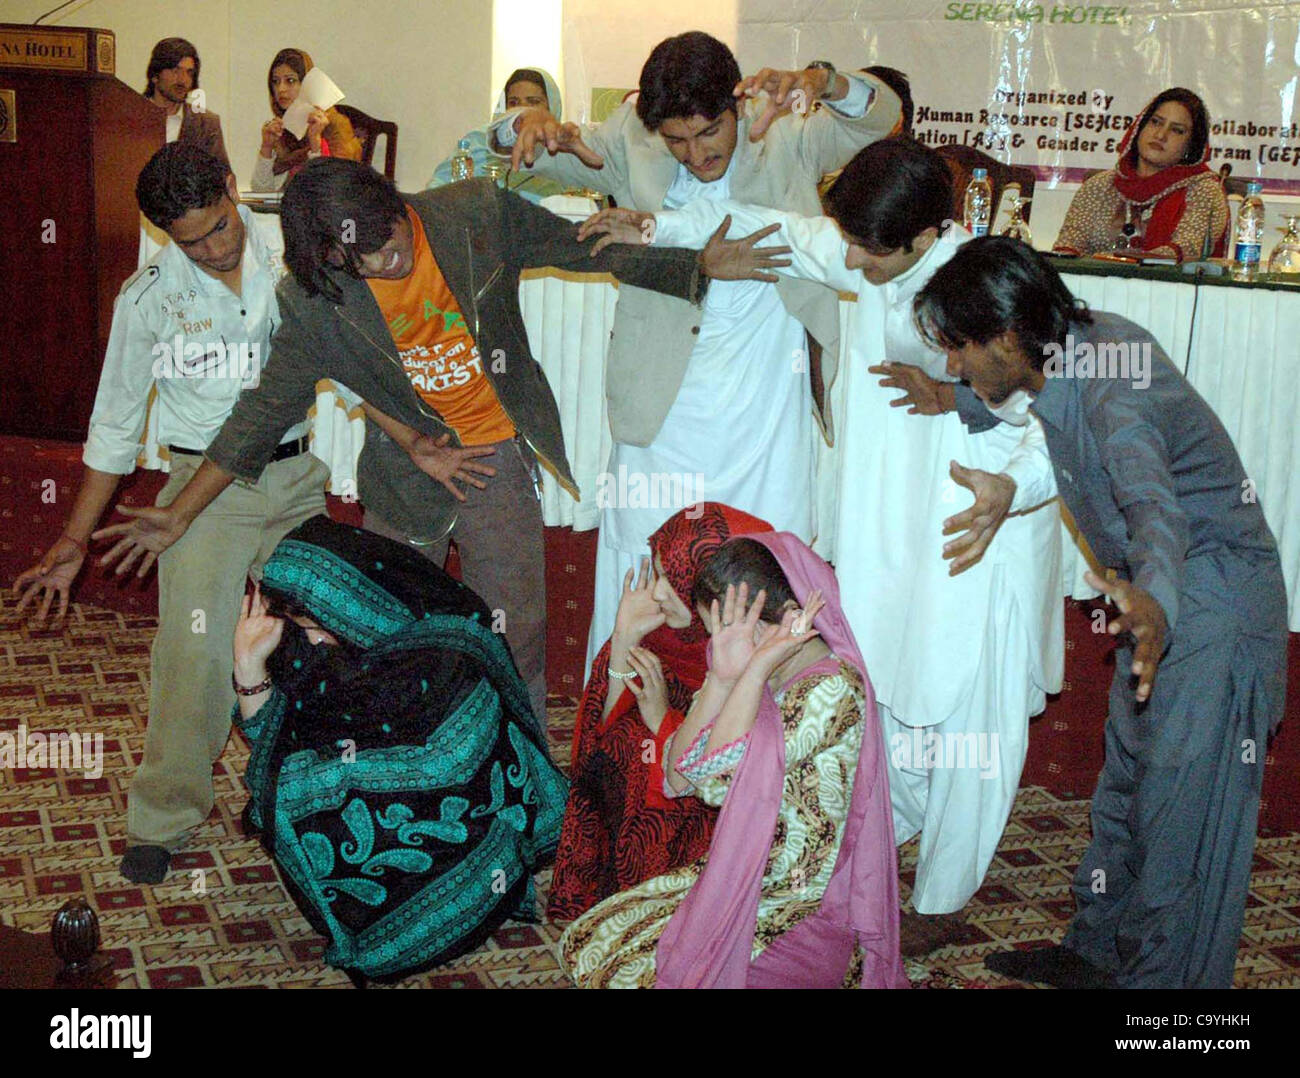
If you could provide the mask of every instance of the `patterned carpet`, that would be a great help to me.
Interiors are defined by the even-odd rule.
[[[259,845],[241,835],[237,820],[246,798],[240,779],[248,750],[234,735],[215,771],[218,806],[164,885],[154,888],[130,886],[116,873],[124,842],[126,785],[143,745],[149,647],[155,620],[75,604],[64,631],[33,631],[14,622],[10,598],[0,609],[0,731],[103,733],[103,774],[92,779],[70,769],[0,769],[0,922],[28,930],[46,930],[53,912],[70,896],[84,893],[100,913],[104,949],[111,954],[123,987],[225,986],[350,987],[347,977],[322,965],[323,944],[294,907]],[[982,968],[983,957],[1010,944],[1058,939],[1073,907],[1068,888],[1071,872],[1088,843],[1087,801],[1060,799],[1041,787],[1023,788],[988,880],[969,908],[967,937],[908,969],[917,987],[1011,987]],[[1236,976],[1237,987],[1300,987],[1300,833],[1262,837],[1257,846],[1253,882]],[[549,988],[567,984],[554,956],[560,930],[545,921],[539,925],[510,924],[480,949],[455,963],[394,987]],[[567,765],[573,702],[556,697],[547,713],[556,759]],[[905,890],[915,864],[915,842],[901,852]],[[551,875],[540,877],[543,898]]]

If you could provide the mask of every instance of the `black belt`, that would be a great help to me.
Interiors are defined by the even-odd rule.
[[[304,435],[292,441],[281,443],[276,449],[271,458],[272,462],[289,459],[308,451],[309,445],[309,436]],[[169,445],[170,452],[180,454],[201,456],[206,452],[174,445]]]

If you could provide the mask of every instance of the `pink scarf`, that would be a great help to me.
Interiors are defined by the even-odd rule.
[[[751,964],[761,886],[777,824],[785,774],[784,736],[780,714],[772,694],[765,690],[748,744],[719,815],[704,871],[659,938],[656,961],[658,988],[832,988],[841,986],[858,943],[865,953],[862,988],[908,988],[899,952],[899,912],[897,863],[882,732],[863,659],[839,603],[838,586],[830,566],[790,532],[747,536],[765,545],[777,559],[801,603],[814,588],[822,590],[826,604],[813,623],[836,656],[862,673],[866,692],[863,737],[848,816],[836,865],[818,909],[773,943]],[[826,659],[804,670],[800,676],[836,670],[836,659]]]

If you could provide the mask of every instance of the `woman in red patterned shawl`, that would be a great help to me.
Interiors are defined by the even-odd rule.
[[[717,811],[695,798],[670,799],[663,796],[662,748],[679,726],[705,676],[708,632],[688,602],[696,573],[724,542],[737,535],[772,531],[770,525],[748,514],[713,502],[679,511],[649,538],[653,561],[646,559],[635,585],[630,571],[625,579],[614,632],[597,655],[578,710],[572,745],[571,782],[548,907],[549,920],[571,921],[604,898],[698,858],[707,852]]]
[[[1175,87],[1158,94],[1132,124],[1119,145],[1119,160],[1114,168],[1094,174],[1083,183],[1072,202],[1053,249],[1068,254],[1088,255],[1123,247],[1183,261],[1225,254],[1229,219],[1227,199],[1217,174],[1210,169],[1209,116],[1203,101],[1190,90]]]

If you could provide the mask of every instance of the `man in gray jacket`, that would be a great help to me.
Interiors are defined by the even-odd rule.
[[[729,503],[810,541],[816,532],[813,480],[817,422],[828,445],[834,434],[825,399],[839,360],[838,294],[820,284],[769,275],[766,279],[712,285],[704,310],[636,288],[621,288],[605,378],[613,451],[598,500],[602,513],[588,662],[612,630],[624,576],[648,553],[647,536],[683,505],[706,500]],[[824,175],[842,167],[864,146],[891,133],[902,117],[897,95],[870,76],[838,74],[830,63],[818,60],[802,71],[763,70],[746,80],[727,45],[699,31],[667,39],[654,48],[640,74],[640,93],[593,130],[559,123],[543,107],[506,115],[492,130],[498,146],[513,145],[513,164],[565,182],[610,193],[621,207],[650,212],[678,208],[696,199],[726,199],[809,215],[819,214],[818,183]]]
[[[582,266],[698,304],[704,293],[697,251],[611,248],[593,260],[571,224],[485,180],[473,180],[407,196],[363,163],[325,157],[309,163],[286,189],[282,209],[286,264],[292,275],[278,292],[283,321],[272,340],[272,358],[258,386],[243,392],[194,477],[167,508],[144,511],[132,523],[107,530],[125,539],[108,557],[133,558],[168,547],[212,498],[234,480],[255,481],[285,430],[305,416],[320,378],[342,383],[365,401],[370,424],[358,468],[359,494],[372,529],[410,541],[440,565],[451,538],[457,541],[465,581],[495,610],[540,718],[545,714],[545,600],[542,523],[535,468],[544,465],[576,496],[554,396],[529,346],[518,302],[519,272],[533,266]]]
[[[1108,631],[1120,636],[1105,732],[1105,762],[1092,802],[1092,843],[1073,879],[1077,911],[1062,945],[990,955],[985,965],[1007,976],[1065,987],[1230,988],[1249,884],[1267,740],[1283,716],[1287,638],[1285,586],[1275,542],[1236,450],[1218,418],[1145,331],[1121,317],[1080,308],[1045,258],[1015,239],[988,237],[969,242],[931,280],[915,301],[927,337],[948,353],[948,372],[966,380],[985,402],[996,407],[1019,388],[1033,396],[1031,411],[1041,422],[1061,497],[1109,578],[1089,577],[1121,610]]]

